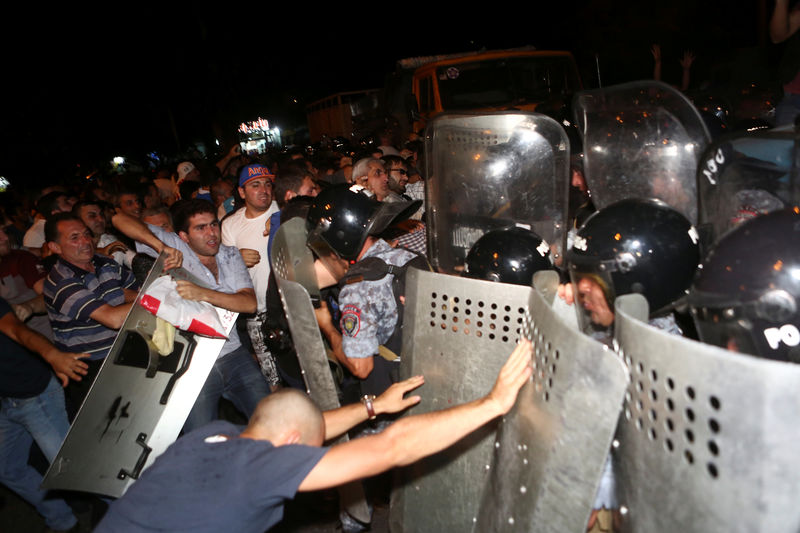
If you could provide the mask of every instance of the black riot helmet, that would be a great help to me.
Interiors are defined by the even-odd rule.
[[[421,201],[401,202],[379,202],[360,192],[361,187],[344,185],[327,187],[314,200],[309,210],[306,221],[308,232],[307,245],[321,258],[333,253],[341,259],[351,262],[356,260],[368,235],[379,235],[391,225],[406,219],[420,207]]]
[[[463,276],[471,278],[483,279],[498,282],[530,286],[535,272],[552,268],[548,244],[534,232],[521,227],[511,227],[487,232],[474,243],[467,255]]]
[[[699,262],[698,234],[686,217],[660,200],[628,199],[612,204],[590,216],[579,230],[567,255],[574,292],[584,330],[593,329],[589,324],[609,327],[613,321],[613,306],[616,296],[632,293],[641,293],[647,300],[652,314],[658,314],[685,294],[691,283]],[[590,291],[595,287],[597,296],[593,300]],[[601,318],[600,307],[606,316]],[[601,291],[604,301],[599,302]]]
[[[748,220],[721,238],[711,251],[692,286],[689,297],[689,303],[701,341],[725,348],[771,359],[800,363],[800,207],[776,211]]]

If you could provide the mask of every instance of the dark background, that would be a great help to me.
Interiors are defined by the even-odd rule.
[[[331,3],[316,11],[304,3],[213,6],[196,5],[100,9],[22,7],[19,15],[5,17],[0,27],[3,96],[0,111],[0,174],[10,179],[58,180],[82,165],[116,156],[149,152],[176,153],[195,141],[232,141],[237,123],[262,117],[288,131],[303,123],[306,104],[335,92],[379,88],[398,59],[413,56],[532,45],[542,49],[567,49],[575,55],[585,87],[597,87],[596,59],[600,65],[603,85],[652,77],[651,44],[661,43],[664,81],[680,84],[679,59],[688,48],[698,57],[692,69],[692,84],[752,78],[769,80],[780,48],[768,43],[766,29],[772,1],[739,2],[670,0],[664,3],[600,0],[592,2],[558,1],[541,6],[533,2],[526,6],[493,2],[476,9],[453,3],[455,13],[429,4],[393,3],[388,6]]]

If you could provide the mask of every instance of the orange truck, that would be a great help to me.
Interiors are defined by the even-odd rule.
[[[307,109],[309,131],[312,142],[319,140],[323,134],[329,137],[341,136],[355,140],[383,129],[390,129],[404,138],[411,132],[421,132],[431,118],[442,112],[516,110],[533,110],[544,103],[548,109],[558,109],[570,102],[573,93],[583,88],[572,53],[564,51],[541,51],[528,46],[519,48],[410,58],[399,60],[395,72],[389,75],[383,91],[363,91],[351,93],[339,93],[310,104]]]
[[[423,130],[429,119],[443,112],[517,110],[534,110],[544,102],[550,110],[569,103],[574,92],[581,90],[582,86],[574,58],[571,53],[564,51],[540,51],[530,46],[512,49],[473,52],[457,54],[411,58],[398,61],[398,68],[385,89],[383,107],[388,108],[403,132]]]

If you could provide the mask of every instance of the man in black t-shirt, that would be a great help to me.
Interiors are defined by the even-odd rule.
[[[88,355],[66,353],[56,349],[44,336],[21,323],[6,300],[0,299],[0,481],[36,508],[45,519],[48,527],[57,531],[68,530],[78,523],[69,506],[62,499],[46,498],[47,491],[39,489],[43,477],[27,463],[31,444],[35,440],[50,463],[54,459],[69,428],[62,389],[70,379],[80,381],[88,366],[80,359]]]

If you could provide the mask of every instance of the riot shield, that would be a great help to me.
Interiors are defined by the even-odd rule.
[[[565,243],[569,162],[569,144],[563,128],[551,118],[539,114],[515,112],[500,112],[491,114],[442,114],[433,119],[426,132],[427,173],[426,190],[426,209],[429,258],[433,266],[441,272],[454,273],[463,266],[466,255],[472,245],[487,231],[519,224],[527,226],[548,243],[555,262],[560,263]]]
[[[626,295],[616,299],[616,343],[631,375],[618,430],[619,447],[615,451],[619,494],[625,531],[680,531],[685,533],[717,531],[746,532],[794,532],[800,530],[800,506],[796,505],[800,486],[800,463],[796,460],[800,431],[796,418],[800,408],[800,366],[739,354],[670,334],[647,325],[648,305],[642,295]]]
[[[800,135],[793,130],[786,129],[743,133],[727,137],[711,145],[702,155],[697,171],[697,185],[699,205],[698,229],[705,244],[711,245],[729,230],[747,219],[786,207],[800,204]]]
[[[421,391],[422,401],[412,409],[412,414],[431,412],[476,399],[490,390],[500,369],[515,345],[525,315],[531,287],[496,283],[410,269],[406,278],[406,302],[403,331],[403,351],[401,355],[401,378],[424,374],[426,383]],[[490,474],[490,466],[498,421],[494,421],[463,439],[445,451],[427,458],[399,471],[391,506],[390,527],[391,531],[471,531],[477,518],[484,486]]]
[[[599,209],[626,198],[656,198],[665,202],[686,216],[694,225],[697,221],[696,181],[695,176],[698,159],[710,141],[710,135],[698,112],[687,98],[677,90],[663,83],[654,81],[640,81],[577,93],[573,107],[584,147],[584,172],[594,205]]]
[[[68,433],[58,455],[51,465],[43,481],[43,488],[85,491],[116,497],[121,496],[127,488],[177,437],[226,339],[208,338],[176,329],[173,352],[166,356],[159,355],[151,340],[156,329],[156,317],[139,304],[145,289],[162,274],[165,255],[161,254],[155,262],[146,280]],[[227,334],[233,326],[238,313],[216,309]],[[206,285],[181,268],[175,275],[181,279],[189,279],[201,287]]]
[[[307,235],[304,218],[294,218],[282,224],[276,233],[272,251],[272,266],[294,345],[308,393],[320,409],[328,410],[340,407],[337,391],[328,361],[324,344],[316,319],[309,291],[319,293],[313,264],[314,256],[306,246]],[[371,517],[360,481],[339,487],[340,504],[350,515],[364,523],[370,523]],[[345,434],[329,444],[334,444],[347,441],[349,437]]]
[[[574,322],[564,321],[547,301],[547,294],[555,292],[559,276],[554,272],[538,272],[534,277],[535,290],[531,294],[523,333],[535,346],[533,382],[523,388],[512,411],[504,418],[497,436],[489,481],[484,491],[475,531],[565,532],[584,533],[611,445],[628,380],[628,373],[622,362],[612,350],[576,330]]]

